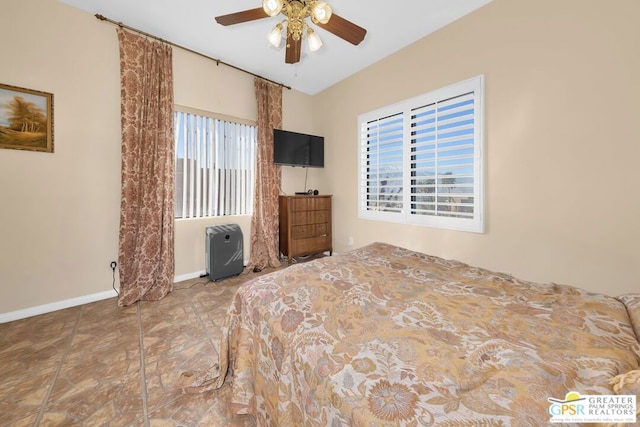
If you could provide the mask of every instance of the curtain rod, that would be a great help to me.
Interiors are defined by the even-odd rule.
[[[278,82],[266,78],[231,64],[227,63],[216,58],[211,57],[202,53],[166,40],[143,31],[126,25],[121,22],[117,22],[106,17],[100,14],[96,14],[93,16],[102,21],[106,21],[126,29],[143,35],[181,49],[216,62],[216,66],[222,64],[242,72],[278,85],[290,90],[290,87]]]

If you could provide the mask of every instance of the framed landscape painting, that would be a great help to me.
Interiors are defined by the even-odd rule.
[[[50,152],[54,152],[53,137],[53,94],[39,91],[7,85],[0,83],[0,148]]]

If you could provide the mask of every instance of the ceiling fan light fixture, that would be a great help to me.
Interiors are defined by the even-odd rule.
[[[272,17],[278,15],[281,11],[284,5],[283,0],[263,0],[263,8],[265,12],[266,13],[270,16]]]
[[[329,0],[262,0],[262,7],[249,9],[215,17],[216,22],[221,25],[226,26],[282,15],[280,22],[266,34],[270,44],[278,50],[284,43],[286,47],[285,56],[285,63],[294,64],[300,62],[303,42],[309,46],[304,48],[309,52],[315,52],[324,45],[314,29],[310,28],[314,24],[355,46],[364,40],[367,30],[332,12],[332,7],[328,4]]]
[[[307,36],[307,41],[309,48],[310,52],[314,52],[316,51],[322,47],[323,43],[319,36],[317,35],[313,29],[309,28],[308,27]]]
[[[279,48],[281,44],[282,40],[282,35],[283,27],[282,23],[278,23],[268,34],[268,39],[272,46],[276,47],[274,48]]]
[[[332,10],[331,6],[327,3],[323,1],[317,1],[311,4],[311,13],[312,21],[315,23],[327,24],[330,19],[332,14]]]

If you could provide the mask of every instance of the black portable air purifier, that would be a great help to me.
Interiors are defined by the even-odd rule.
[[[243,238],[242,231],[237,224],[228,224],[224,225],[211,226],[206,228],[206,267],[209,278],[214,281],[242,273],[244,267],[243,262]]]

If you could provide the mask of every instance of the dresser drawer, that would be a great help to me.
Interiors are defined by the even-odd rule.
[[[292,198],[290,201],[290,208],[292,212],[308,211],[327,210],[331,209],[331,197],[299,197],[297,198]]]
[[[292,252],[296,254],[303,255],[320,252],[331,250],[331,240],[330,236],[320,236],[316,237],[302,239],[292,240],[291,244],[292,246]]]
[[[327,197],[316,197],[308,199],[308,210],[312,211],[325,210],[331,210],[331,198]]]
[[[291,239],[301,239],[327,235],[328,231],[328,223],[321,223],[319,224],[315,224],[295,226],[291,227]]]
[[[312,224],[325,223],[329,222],[331,212],[327,210],[320,211],[293,212],[292,211],[291,218],[291,226],[305,225]]]
[[[289,201],[290,205],[290,208],[291,212],[305,212],[309,210],[309,198],[304,197],[302,198],[293,198]]]

